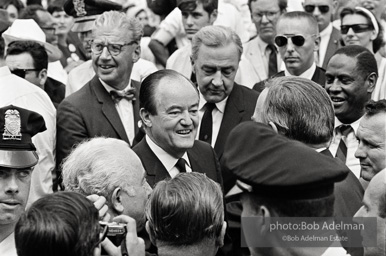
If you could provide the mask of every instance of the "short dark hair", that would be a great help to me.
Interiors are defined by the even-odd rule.
[[[378,101],[370,100],[365,106],[365,115],[368,116],[373,116],[379,113],[386,113],[386,99],[383,99]]]
[[[369,24],[370,25],[374,28],[373,22],[372,21],[368,14],[363,11],[362,10],[350,7],[345,7],[341,12],[340,14],[341,22],[345,16],[348,15],[358,14],[364,17],[365,17]],[[376,22],[378,26],[379,30],[377,37],[373,40],[372,45],[373,43],[373,50],[375,54],[381,47],[383,43],[383,32],[384,34],[383,28],[373,13],[369,12],[370,15],[374,15],[372,17]]]
[[[12,5],[17,9],[18,13],[24,8],[24,5],[22,1],[18,0],[3,0],[2,2],[1,0],[0,7],[2,9],[7,9],[8,7],[8,6]]]
[[[139,97],[140,107],[145,109],[152,115],[156,115],[157,113],[156,105],[155,100],[156,95],[155,94],[155,89],[162,79],[166,77],[182,79],[186,79],[197,91],[197,89],[193,83],[188,79],[184,76],[177,72],[173,70],[167,69],[163,69],[165,70],[160,70],[151,74],[144,79],[141,84],[140,89]]]
[[[286,12],[287,6],[287,0],[276,0],[278,1],[278,5],[280,10],[282,13]],[[251,4],[252,2],[256,2],[260,0],[248,0],[248,4],[250,11],[251,9]]]
[[[58,1],[57,3],[56,1],[55,3],[51,4],[47,7],[47,11],[51,14],[53,14],[55,12],[59,12],[64,11],[63,6],[64,5],[59,5]]]
[[[153,190],[147,206],[146,213],[149,222],[149,226],[157,241],[161,241],[170,246],[177,246],[192,245],[200,242],[204,239],[214,239],[220,236],[224,220],[224,209],[221,186],[209,178],[205,174],[194,172],[190,173],[181,173],[172,179],[160,181]]]
[[[93,203],[81,194],[73,192],[58,192],[46,196],[33,203],[29,210],[22,215],[15,228],[15,239],[17,254],[20,256],[33,256],[37,255],[44,256],[66,256],[70,255],[75,256],[88,256],[93,255],[93,250],[98,244],[100,231],[99,220],[99,214]]]
[[[348,57],[354,58],[357,60],[356,65],[356,71],[365,79],[372,73],[376,73],[378,76],[378,69],[376,60],[373,53],[372,53],[367,49],[364,47],[357,45],[349,45],[351,46],[346,46],[339,49],[334,53],[334,56],[340,54],[344,55]]]
[[[246,193],[242,196],[247,198],[246,199],[253,209],[257,211],[260,206],[264,206],[274,213],[278,217],[332,217],[334,212],[334,204],[335,198],[334,194],[325,197],[313,199],[293,200],[288,200],[276,198],[270,198],[261,196],[254,193]]]
[[[200,3],[203,5],[203,9],[210,15],[213,11],[218,9],[218,0],[180,0],[178,3],[178,7],[182,12],[187,11],[192,11],[197,8],[197,4]]]
[[[39,71],[43,69],[47,69],[48,65],[48,55],[44,47],[38,43],[33,41],[14,41],[8,46],[7,51],[7,56],[10,55],[18,55],[24,53],[29,53],[31,56],[33,60],[34,68],[39,70]]]

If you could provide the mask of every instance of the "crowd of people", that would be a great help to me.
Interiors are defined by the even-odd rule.
[[[305,0],[299,5],[290,0],[124,0],[0,0],[0,256],[66,255],[83,256],[99,255],[220,256],[320,255],[325,256],[386,256],[386,92],[386,0]],[[363,219],[374,224],[356,232],[335,228],[329,234],[337,239],[306,245],[292,239],[290,233],[272,232],[272,221],[297,221],[341,221],[351,226]],[[303,230],[302,237],[328,236],[320,230]]]

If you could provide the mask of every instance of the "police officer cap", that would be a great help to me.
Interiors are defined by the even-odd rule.
[[[75,22],[72,28],[72,32],[84,32],[89,31],[93,29],[94,21],[99,15],[106,11],[116,10],[118,11],[122,9],[122,5],[106,0],[67,0],[64,5],[64,11],[69,15],[74,17]]]
[[[37,164],[38,158],[35,147],[31,140],[32,137],[38,133],[46,130],[45,122],[42,116],[35,112],[11,105],[1,108],[0,109],[0,167],[17,168],[28,168]]]
[[[322,198],[333,194],[334,183],[341,181],[347,176],[348,172],[347,168],[332,158],[317,152],[313,149],[299,142],[291,140],[283,136],[278,134],[268,126],[260,123],[250,122],[244,122],[235,127],[230,134],[224,149],[223,162],[226,171],[230,171],[236,176],[238,180],[237,184],[242,190],[254,193],[263,197],[293,200],[310,199]]]

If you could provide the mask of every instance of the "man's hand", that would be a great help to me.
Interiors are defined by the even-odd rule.
[[[108,209],[108,206],[104,203],[106,203],[106,198],[102,196],[99,196],[95,194],[93,194],[88,196],[87,195],[87,199],[94,203],[95,208],[99,211],[99,216],[101,221],[104,221],[109,222],[111,217],[109,213],[107,213]]]
[[[111,256],[122,256],[126,255],[133,256],[145,256],[145,244],[143,239],[137,236],[136,223],[134,219],[125,215],[121,215],[114,218],[113,217],[113,221],[119,223],[126,223],[127,232],[125,240],[126,250],[122,250],[121,246],[117,247],[113,245],[109,239],[105,239],[102,243],[102,245],[106,252]]]

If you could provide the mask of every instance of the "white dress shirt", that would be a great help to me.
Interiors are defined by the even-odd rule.
[[[346,164],[349,168],[355,175],[359,180],[361,170],[360,163],[359,159],[354,156],[359,144],[356,135],[359,125],[361,118],[356,121],[350,124],[353,129],[353,132],[351,132],[347,135],[346,142],[347,149]],[[339,119],[335,117],[335,123],[334,136],[329,149],[334,157],[335,156],[337,152],[340,141],[342,137],[342,135],[341,134],[336,132],[336,128],[343,124],[343,123],[339,121]]]
[[[169,175],[173,178],[178,174],[180,173],[180,172],[175,165],[179,159],[172,156],[160,147],[154,142],[152,140],[149,136],[145,136],[146,141],[150,148],[158,158],[164,166],[167,171],[168,171]],[[185,151],[185,153],[182,157],[186,162],[186,172],[192,172],[192,171],[189,159],[187,154]]]
[[[14,233],[11,233],[10,235],[1,242],[0,243],[0,255],[3,256],[17,256],[16,248],[15,243]]]
[[[214,148],[219,132],[221,125],[228,97],[227,97],[223,100],[215,104],[216,106],[212,111],[212,119],[213,123],[212,132],[212,137],[211,146]],[[198,127],[198,131],[196,137],[198,140],[199,136],[199,132],[201,128],[201,121],[203,117],[205,110],[204,106],[206,103],[206,101],[201,93],[200,92],[199,113],[199,118],[200,122]]]
[[[52,181],[56,174],[54,171],[55,167],[56,130],[56,110],[46,92],[37,86],[31,83],[26,80],[12,74],[11,73],[8,67],[0,67],[0,108],[11,104],[20,107],[36,112],[43,116],[47,129],[46,131],[39,133],[32,138],[32,141],[36,147],[39,160],[32,173],[30,192],[27,204],[27,207],[41,197],[52,192]]]
[[[131,144],[132,144],[135,137],[135,129],[134,112],[133,105],[132,101],[131,101],[124,98],[117,103],[115,103],[115,106],[119,115],[125,130],[130,143]],[[110,86],[100,79],[99,79],[102,84],[109,94],[111,90],[117,90]],[[128,90],[131,86],[131,79],[128,85],[124,90]]]

